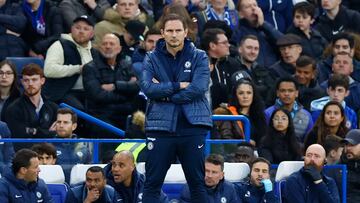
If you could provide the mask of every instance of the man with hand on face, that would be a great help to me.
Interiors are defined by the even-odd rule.
[[[304,167],[297,172],[288,177],[286,180],[283,192],[283,196],[284,202],[289,203],[315,203],[319,202],[334,203],[340,202],[338,191],[335,181],[331,178],[323,174],[323,167],[326,163],[326,156],[325,149],[321,145],[317,144],[313,144],[308,147],[305,154],[304,163]]]
[[[279,201],[275,194],[273,190],[273,185],[270,179],[270,173],[269,173],[271,165],[269,161],[264,158],[260,157],[253,160],[251,164],[250,181],[243,183],[235,184],[235,187],[238,193],[238,199],[243,203],[263,203],[261,202],[274,203]]]
[[[102,168],[98,166],[92,166],[87,170],[86,175],[86,181],[82,184],[72,188],[68,191],[65,203],[107,203],[120,202],[120,200],[118,201],[117,193],[115,192],[114,188],[106,184],[106,180],[104,172]]]
[[[205,163],[205,182],[207,193],[207,199],[209,203],[215,202],[238,203],[236,192],[232,183],[224,180],[224,159],[221,155],[215,154],[211,154],[206,158]],[[189,187],[186,185],[183,189],[180,199],[180,202],[185,203],[191,203]]]

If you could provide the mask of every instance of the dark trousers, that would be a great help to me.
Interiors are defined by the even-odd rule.
[[[195,136],[185,136],[147,137],[147,151],[148,155],[145,167],[146,171],[146,179],[144,187],[143,199],[142,203],[151,203],[160,202],[160,193],[163,182],[167,172],[172,163],[177,157],[182,165],[182,167],[190,190],[192,203],[207,203],[207,196],[204,179],[204,161],[205,135],[197,135]]]

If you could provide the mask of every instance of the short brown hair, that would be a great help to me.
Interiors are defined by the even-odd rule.
[[[167,15],[163,18],[161,25],[161,29],[164,29],[165,28],[165,24],[169,21],[171,21],[178,20],[182,22],[184,30],[185,29],[187,29],[187,24],[185,20],[186,19],[181,16],[174,13],[171,13]]]
[[[222,155],[218,154],[210,154],[205,160],[205,162],[210,163],[216,165],[220,165],[221,167],[222,172],[224,169],[224,157]]]
[[[31,64],[28,64],[23,67],[22,72],[21,71],[22,76],[27,75],[27,76],[40,75],[40,77],[44,77],[44,73],[42,68],[37,64],[33,63],[29,63]]]
[[[64,114],[62,115],[66,114],[70,114],[71,115],[71,119],[72,123],[77,123],[77,115],[74,111],[69,108],[60,108],[59,110],[58,108],[57,114]]]

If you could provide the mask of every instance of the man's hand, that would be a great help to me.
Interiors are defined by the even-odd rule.
[[[100,193],[98,189],[96,188],[94,188],[90,190],[88,188],[87,196],[85,200],[84,199],[84,203],[91,203],[95,201],[100,197]]]
[[[28,52],[29,56],[34,57],[41,58],[39,59],[44,59],[44,56],[40,54],[36,54],[33,50],[29,50],[29,54]]]
[[[264,18],[263,13],[260,7],[256,7],[255,9],[255,13],[257,16],[257,27],[258,27],[262,26],[264,22]]]
[[[87,6],[88,4],[88,7],[94,10],[97,5],[98,4],[94,1],[96,0],[84,0],[84,2]]]
[[[57,121],[56,121],[50,126],[49,131],[56,131],[56,127]]]
[[[305,175],[306,175],[312,179],[315,184],[318,184],[322,182],[322,177],[319,171],[313,166],[308,166],[304,168],[304,171]]]
[[[180,82],[180,89],[184,89],[188,87],[190,83],[188,82]]]
[[[115,85],[113,84],[102,84],[101,87],[103,89],[106,91],[112,92],[111,91],[115,90]]]

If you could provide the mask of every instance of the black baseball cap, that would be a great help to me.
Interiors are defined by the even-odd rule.
[[[78,21],[83,21],[87,23],[89,25],[93,27],[94,27],[95,24],[92,18],[86,15],[81,15],[74,19],[73,23],[80,22]]]
[[[360,144],[360,129],[353,129],[351,130],[347,133],[345,138],[341,141],[342,143],[355,145]]]
[[[125,26],[126,31],[132,36],[135,41],[144,40],[143,32],[144,33],[146,27],[145,24],[137,20],[131,20],[127,22]]]

